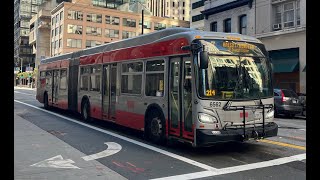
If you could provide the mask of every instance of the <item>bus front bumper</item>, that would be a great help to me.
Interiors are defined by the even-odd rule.
[[[196,142],[197,146],[209,146],[218,143],[232,142],[239,141],[244,141],[252,139],[257,139],[269,137],[277,136],[278,130],[278,125],[275,123],[270,123],[265,125],[264,135],[263,132],[263,127],[261,126],[255,128],[251,127],[245,129],[245,136],[244,133],[244,129],[242,128],[232,129],[230,128],[225,130],[215,131],[208,129],[197,129],[196,132]]]

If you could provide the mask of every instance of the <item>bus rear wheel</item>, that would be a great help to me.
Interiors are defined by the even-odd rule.
[[[163,144],[165,140],[165,123],[164,119],[159,111],[157,111],[153,110],[152,112],[151,110],[149,117],[148,115],[147,123],[147,127],[146,132],[147,130],[147,135],[148,139],[157,144]]]
[[[88,100],[84,100],[82,104],[81,111],[82,118],[83,120],[88,122],[92,122],[92,118],[90,116],[90,104]]]

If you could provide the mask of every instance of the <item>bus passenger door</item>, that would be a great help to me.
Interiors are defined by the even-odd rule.
[[[109,82],[110,82],[109,77],[109,72],[110,74],[109,68],[110,70],[110,65],[105,65],[103,68],[103,80],[102,78],[103,83],[102,100],[102,105],[103,113],[102,115],[103,119],[111,120],[109,118],[110,95],[109,96],[110,91],[110,87]]]
[[[180,137],[181,136],[180,132],[181,124],[181,110],[180,95],[181,97],[180,90],[181,92],[180,85],[181,70],[180,66],[181,58],[179,57],[174,57],[176,58],[171,58],[170,62],[169,89],[169,128],[168,126],[169,131],[169,135],[172,135]]]
[[[116,91],[117,75],[117,64],[111,64],[110,67],[110,104],[109,119],[115,120],[116,118]]]
[[[112,120],[113,122],[116,118],[115,112],[116,98],[116,90],[117,72],[117,68],[116,64],[112,64],[104,66],[103,71],[104,71],[103,82],[103,98],[102,102],[103,114],[103,119]]]
[[[52,103],[53,105],[57,105],[58,103],[58,95],[59,91],[58,93],[59,76],[59,70],[54,70],[53,72],[53,76],[52,91]]]
[[[191,61],[190,57],[184,56],[186,57],[175,57],[170,59],[169,86],[169,134],[181,138],[192,140],[194,139],[193,131],[192,110],[192,78],[191,74],[192,70],[191,65]]]
[[[183,65],[182,72],[183,70],[182,85],[182,105],[182,115],[183,113],[182,120],[183,120],[182,127],[182,134],[183,138],[189,139],[193,140],[194,138],[193,128],[192,111],[192,77],[191,58],[189,57],[183,57]]]

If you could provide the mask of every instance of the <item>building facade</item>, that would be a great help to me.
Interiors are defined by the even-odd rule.
[[[306,0],[271,0],[267,3],[262,0],[257,1],[257,16],[256,37],[264,43],[269,53],[270,58],[272,59],[274,70],[274,86],[280,88],[285,88],[292,89],[297,92],[306,93],[306,70],[305,72],[306,64]],[[263,23],[257,23],[259,22],[265,22]]]
[[[209,0],[204,3],[204,9],[202,13],[204,16],[204,29],[207,31],[228,32],[244,34],[258,38],[264,43],[271,59],[273,65],[274,81],[274,88],[285,88],[294,90],[295,92],[306,93],[306,73],[305,71],[306,63],[306,1],[304,0]]]
[[[54,56],[65,53],[77,51],[81,49],[87,48],[128,38],[137,36],[142,33],[142,17],[140,13],[128,12],[96,6],[89,0],[84,0],[79,3],[74,3],[64,2],[60,4],[54,9],[51,12],[50,55]],[[189,27],[189,22],[186,21],[176,20],[169,18],[157,17],[149,15],[144,15],[144,26],[143,30],[144,34],[158,30],[173,27]]]
[[[26,67],[32,66],[30,67],[34,67],[34,60],[35,56],[32,52],[32,46],[29,45],[29,22],[32,17],[38,12],[38,6],[43,3],[43,0],[15,0],[14,3],[14,63],[15,67],[21,68],[22,66],[22,71],[26,71]]]
[[[47,57],[50,57],[50,44],[51,20],[51,10],[55,8],[58,4],[59,3],[55,0],[47,0],[47,1],[39,6],[39,10],[37,14],[33,16],[29,23],[30,25],[29,43],[32,47],[32,53],[34,54],[35,58],[35,68],[37,68],[40,63],[41,59],[43,59]]]
[[[204,15],[200,12],[204,10],[204,4],[205,0],[191,0],[191,4],[190,23],[190,28],[193,28],[199,30],[204,30]]]
[[[145,2],[146,8],[147,6],[150,12],[151,12],[153,16],[164,17],[168,17],[174,19],[186,21],[190,21],[190,0],[146,0]]]

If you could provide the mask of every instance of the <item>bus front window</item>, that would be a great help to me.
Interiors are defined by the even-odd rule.
[[[231,54],[229,50],[229,53],[220,54],[209,53],[208,65],[208,69],[198,69],[198,92],[201,97],[210,98],[219,100],[226,99],[258,99],[273,96],[271,73],[271,67],[268,59],[262,56],[261,57],[253,56],[245,56],[245,54],[235,53]]]

